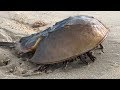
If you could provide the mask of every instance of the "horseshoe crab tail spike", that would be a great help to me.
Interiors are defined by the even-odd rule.
[[[17,43],[11,42],[0,42],[0,47],[6,47],[11,48],[15,48],[15,44]]]

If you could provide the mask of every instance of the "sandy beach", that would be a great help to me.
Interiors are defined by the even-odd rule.
[[[76,61],[68,65],[68,67],[64,70],[60,68],[53,70],[51,69],[47,71],[50,73],[38,72],[34,72],[34,71],[38,66],[35,65],[27,61],[22,60],[22,59],[17,57],[10,49],[4,47],[0,47],[0,79],[119,79],[120,77],[120,12],[118,11],[0,11],[0,42],[3,41],[14,42],[18,41],[21,37],[30,35],[44,30],[53,25],[57,22],[66,18],[70,16],[83,15],[87,15],[92,16],[98,19],[102,22],[108,27],[110,31],[107,37],[103,43],[102,44],[104,47],[104,53],[98,54],[100,53],[95,53],[96,58],[97,58],[95,62],[93,64],[92,62],[88,65],[81,64],[76,62]],[[43,26],[40,26],[36,28],[32,26],[37,22],[43,23]]]

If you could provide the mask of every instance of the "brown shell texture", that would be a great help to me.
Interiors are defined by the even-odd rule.
[[[80,15],[82,16],[76,16],[70,17],[64,20],[57,23],[52,27],[46,30],[41,33],[40,32],[41,36],[45,36],[38,44],[36,48],[35,54],[33,56],[29,61],[34,62],[32,63],[43,64],[52,64],[60,62],[67,60],[72,57],[83,54],[84,53],[93,49],[101,43],[103,42],[103,41],[106,37],[109,30],[98,20],[94,18],[95,17]]]

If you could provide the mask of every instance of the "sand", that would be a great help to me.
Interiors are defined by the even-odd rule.
[[[110,30],[108,36],[102,44],[103,44],[104,48],[104,53],[98,54],[97,52],[95,55],[97,58],[95,62],[93,64],[92,62],[88,65],[79,64],[78,62],[74,62],[68,65],[67,69],[65,70],[59,68],[52,71],[52,69],[48,70],[49,73],[39,72],[33,72],[38,66],[35,65],[27,61],[25,61],[20,58],[16,57],[12,50],[6,48],[0,47],[0,79],[119,79],[120,77],[120,28],[120,12],[118,11],[38,11],[1,11],[0,14],[0,41],[6,41],[13,42],[18,41],[21,37],[30,35],[37,32],[44,30],[57,22],[70,16],[81,15],[88,15],[93,16],[98,19],[106,25]],[[45,23],[45,25],[35,28],[33,28],[33,26],[36,22]]]

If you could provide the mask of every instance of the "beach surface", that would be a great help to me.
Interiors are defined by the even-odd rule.
[[[98,54],[100,53],[96,53],[95,56],[97,57],[96,61],[92,63],[92,62],[87,65],[82,64],[75,61],[67,66],[66,70],[59,68],[53,69],[55,70],[50,69],[49,68],[48,73],[46,73],[38,71],[34,72],[35,70],[38,66],[31,63],[27,61],[25,61],[15,55],[12,50],[9,49],[4,47],[0,47],[0,79],[119,79],[120,77],[120,11],[0,11],[0,42],[4,41],[13,42],[18,42],[21,37],[30,35],[44,30],[53,25],[57,22],[66,18],[70,16],[83,15],[87,15],[92,16],[98,19],[106,25],[109,29],[110,30],[108,35],[104,42],[102,44],[104,47],[104,53]],[[37,22],[41,25],[39,26],[35,26]]]

